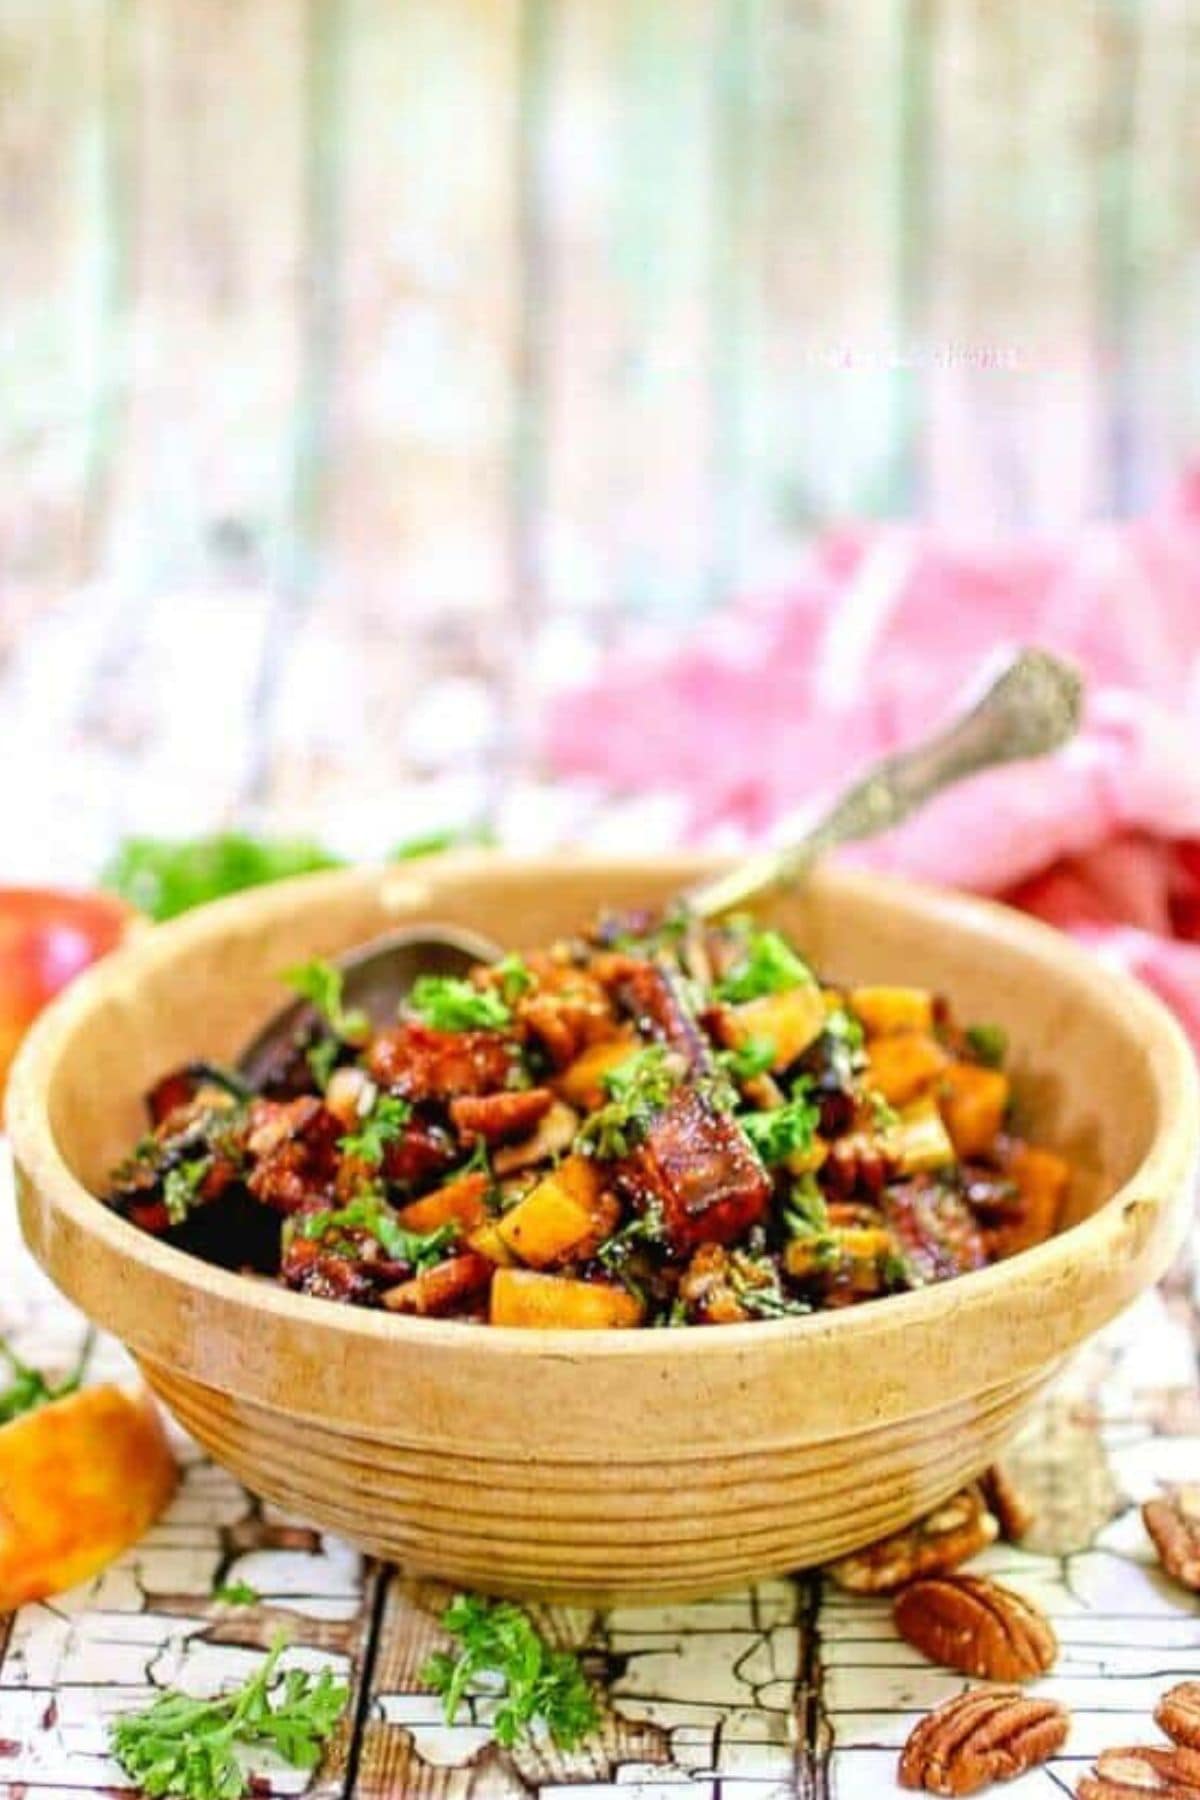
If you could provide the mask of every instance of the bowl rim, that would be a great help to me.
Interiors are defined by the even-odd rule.
[[[999,902],[835,860],[817,869],[809,880],[855,896],[891,898],[902,909],[1034,952],[1052,950],[1056,966],[1084,986],[1102,976],[1119,1008],[1143,1037],[1159,1121],[1146,1155],[1127,1179],[1095,1212],[1040,1245],[965,1276],[865,1305],[776,1320],[749,1321],[710,1331],[524,1329],[490,1325],[470,1333],[461,1321],[419,1318],[324,1302],[217,1266],[148,1235],[106,1207],[69,1169],[54,1137],[46,1097],[54,1066],[80,1020],[112,990],[128,987],[142,969],[171,959],[179,949],[220,935],[224,927],[285,912],[296,898],[378,886],[406,902],[426,889],[423,860],[408,865],[365,864],[308,874],[227,897],[140,933],[75,980],[37,1020],[19,1050],[10,1077],[4,1117],[19,1177],[86,1236],[134,1263],[180,1296],[205,1295],[220,1304],[268,1315],[330,1342],[419,1347],[484,1347],[527,1358],[601,1356],[611,1359],[742,1355],[748,1343],[836,1344],[947,1320],[965,1307],[982,1308],[1108,1252],[1128,1252],[1131,1224],[1137,1211],[1172,1209],[1180,1236],[1200,1147],[1200,1084],[1190,1043],[1173,1015],[1151,991],[1122,970],[1111,968],[1058,930]],[[728,858],[685,852],[642,857],[587,855],[516,856],[502,851],[453,851],[437,855],[433,888],[526,878],[537,870],[624,881],[670,875],[681,883],[728,865]]]

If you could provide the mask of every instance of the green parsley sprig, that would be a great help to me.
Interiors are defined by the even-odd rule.
[[[599,1724],[599,1711],[594,1694],[575,1654],[549,1647],[526,1612],[514,1603],[459,1594],[443,1615],[442,1626],[458,1643],[453,1650],[435,1652],[424,1665],[420,1677],[442,1700],[446,1721],[453,1724],[462,1703],[483,1677],[489,1694],[498,1680],[502,1690],[491,1722],[495,1738],[506,1749],[531,1736],[539,1724],[559,1748],[571,1749]]]
[[[408,1002],[408,1009],[435,1030],[453,1032],[484,1029],[502,1029],[511,1023],[512,1014],[502,995],[494,990],[479,988],[468,980],[455,977],[424,975],[414,983]]]
[[[727,975],[717,983],[713,993],[717,999],[731,1003],[740,1003],[800,986],[812,986],[815,979],[811,970],[777,931],[743,925],[745,940],[742,952]]]
[[[993,1023],[977,1023],[968,1027],[965,1032],[967,1045],[975,1061],[986,1067],[998,1069],[1003,1066],[1008,1051],[1008,1037],[1003,1028]]]
[[[346,1008],[344,1004],[344,972],[323,958],[312,958],[285,971],[284,979],[325,1021],[335,1036],[344,1043],[357,1044],[364,1040],[370,1029],[367,1015],[359,1008]]]
[[[339,1140],[338,1148],[343,1154],[371,1167],[377,1167],[382,1163],[387,1146],[401,1138],[411,1116],[411,1105],[400,1096],[381,1094],[354,1132],[343,1135]]]
[[[658,1044],[634,1052],[602,1077],[610,1101],[587,1118],[576,1138],[576,1148],[602,1161],[626,1156],[644,1137],[654,1116],[666,1106],[685,1073],[681,1058]]]
[[[293,1217],[289,1228],[302,1238],[353,1252],[355,1246],[349,1234],[358,1231],[373,1237],[391,1260],[408,1264],[419,1272],[442,1261],[458,1236],[457,1229],[451,1222],[427,1233],[412,1232],[401,1226],[392,1210],[379,1194],[367,1192],[340,1209],[327,1209]]]
[[[775,1060],[777,1046],[767,1037],[751,1037],[741,1045],[718,1052],[718,1063],[735,1082],[744,1083],[754,1079],[770,1070]]]
[[[301,1670],[291,1670],[276,1684],[276,1671],[287,1640],[278,1635],[260,1669],[237,1690],[205,1701],[174,1691],[164,1693],[143,1712],[117,1718],[110,1727],[110,1746],[125,1772],[150,1796],[181,1796],[185,1800],[238,1800],[249,1791],[250,1778],[236,1752],[264,1745],[297,1768],[312,1770],[345,1710],[349,1691],[327,1668],[315,1677]]]
[[[746,1113],[739,1116],[738,1122],[764,1163],[771,1165],[783,1162],[793,1155],[804,1154],[811,1150],[820,1120],[820,1110],[810,1097],[810,1083],[803,1076],[793,1084],[791,1096],[782,1106],[764,1111]]]
[[[32,1367],[19,1358],[5,1339],[0,1338],[0,1358],[8,1367],[12,1377],[8,1385],[0,1391],[0,1425],[73,1393],[79,1389],[94,1348],[95,1332],[89,1328],[74,1368],[64,1381],[53,1386],[41,1371]]]
[[[163,1179],[162,1199],[171,1226],[182,1225],[197,1202],[204,1182],[213,1165],[213,1157],[207,1153],[181,1162],[168,1169]]]

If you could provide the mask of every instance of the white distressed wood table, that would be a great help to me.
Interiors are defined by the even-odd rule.
[[[352,1684],[346,1725],[312,1781],[286,1769],[268,1769],[269,1793],[363,1800],[878,1800],[894,1792],[897,1751],[918,1715],[963,1685],[896,1639],[885,1602],[847,1597],[816,1574],[802,1574],[685,1605],[627,1606],[607,1612],[538,1607],[538,1623],[553,1640],[582,1650],[604,1697],[602,1731],[580,1752],[501,1751],[490,1737],[486,1700],[448,1727],[418,1672],[439,1639],[437,1620],[447,1591],[363,1559],[341,1542],[265,1506],[178,1436],[184,1478],[171,1508],[139,1545],[78,1590],[0,1620],[0,1795],[5,1800],[74,1800],[129,1790],[106,1750],[106,1722],[171,1685],[202,1694],[243,1679],[282,1624],[297,1666],[335,1665]],[[1163,1482],[1200,1475],[1196,1299],[1183,1276],[1142,1302],[1080,1356],[1016,1449],[1016,1463],[1038,1506],[1038,1521],[1025,1548],[995,1547],[975,1564],[1038,1600],[1055,1623],[1062,1654],[1043,1690],[1069,1705],[1075,1721],[1065,1755],[1006,1789],[1017,1800],[1072,1792],[1077,1770],[1103,1746],[1145,1737],[1155,1697],[1173,1681],[1200,1672],[1200,1604],[1159,1574],[1137,1508]],[[77,1352],[84,1327],[18,1247],[7,1165],[0,1190],[0,1324],[29,1361],[62,1369]],[[220,1585],[241,1581],[260,1597],[252,1607],[230,1607],[213,1597]],[[120,1347],[101,1339],[92,1374],[124,1371]]]

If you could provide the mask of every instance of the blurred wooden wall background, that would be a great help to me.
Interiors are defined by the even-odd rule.
[[[101,574],[110,614],[79,614],[105,651],[84,684],[111,731],[136,738],[149,677],[132,712],[116,670],[148,669],[189,620],[161,597],[201,592],[258,660],[237,663],[249,706],[277,703],[279,646],[300,660],[300,709],[321,692],[330,619],[381,649],[367,683],[422,628],[455,658],[488,657],[487,631],[524,643],[545,616],[679,615],[778,573],[815,522],[901,511],[992,530],[1052,527],[1153,502],[1197,446],[1200,427],[1200,4],[1187,0],[0,0],[0,616],[7,628]]]

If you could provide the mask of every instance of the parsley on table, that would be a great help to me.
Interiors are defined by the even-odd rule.
[[[587,1118],[575,1141],[582,1152],[605,1161],[624,1156],[644,1137],[655,1114],[665,1106],[683,1076],[682,1059],[657,1044],[634,1052],[602,1077],[610,1101]]]
[[[793,1085],[792,1096],[784,1105],[770,1110],[741,1114],[738,1121],[760,1158],[769,1165],[780,1163],[794,1155],[807,1153],[812,1148],[820,1118],[820,1108],[811,1100],[807,1081],[802,1078]]]
[[[238,1689],[207,1701],[173,1691],[163,1694],[143,1712],[116,1718],[110,1728],[110,1746],[124,1770],[150,1796],[180,1796],[187,1800],[238,1800],[250,1790],[250,1778],[236,1751],[264,1745],[298,1769],[312,1770],[345,1710],[349,1690],[327,1668],[315,1677],[301,1670],[288,1671],[279,1683],[274,1678],[286,1641],[278,1636],[260,1669]]]
[[[411,1108],[408,1102],[399,1096],[382,1094],[355,1131],[340,1137],[338,1148],[345,1155],[370,1166],[377,1167],[382,1163],[386,1148],[401,1136],[411,1116]]]
[[[493,990],[479,988],[464,978],[426,975],[414,982],[408,1001],[409,1009],[433,1029],[450,1032],[503,1028],[511,1022],[511,1012],[503,997]]]
[[[419,1272],[441,1262],[459,1235],[456,1226],[449,1223],[427,1233],[412,1232],[401,1226],[392,1210],[378,1194],[368,1192],[338,1210],[328,1209],[296,1216],[291,1227],[303,1239],[320,1242],[329,1239],[334,1247],[352,1231],[362,1231],[374,1237],[389,1258],[409,1265]]]
[[[24,1363],[4,1339],[0,1337],[0,1357],[8,1366],[12,1377],[8,1386],[0,1390],[0,1426],[42,1406],[70,1395],[79,1389],[94,1347],[95,1333],[89,1329],[74,1368],[69,1376],[57,1386],[50,1384],[42,1372]]]
[[[1008,1048],[1008,1038],[1003,1028],[995,1024],[979,1023],[968,1027],[965,1032],[966,1042],[976,1062],[990,1068],[1001,1068],[1005,1060]]]
[[[442,1700],[446,1721],[452,1724],[463,1701],[480,1677],[498,1678],[503,1688],[491,1725],[498,1743],[507,1748],[533,1735],[533,1726],[540,1724],[559,1748],[570,1749],[598,1725],[600,1709],[578,1659],[572,1652],[550,1648],[524,1609],[508,1601],[492,1601],[472,1595],[457,1595],[442,1617],[443,1628],[458,1641],[455,1649],[435,1652],[424,1665],[420,1676]]]
[[[261,1593],[243,1580],[218,1586],[213,1593],[213,1600],[222,1605],[241,1607],[258,1605],[262,1598]]]
[[[801,985],[812,986],[815,978],[808,966],[779,933],[774,930],[747,928],[742,952],[727,975],[715,986],[715,997],[726,1002],[739,1003],[781,992]]]

